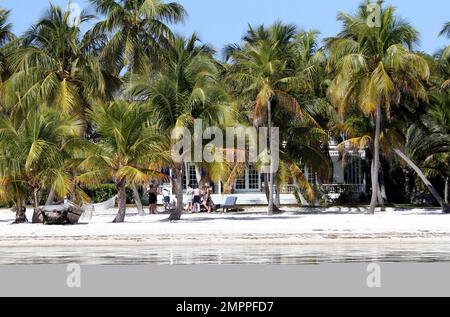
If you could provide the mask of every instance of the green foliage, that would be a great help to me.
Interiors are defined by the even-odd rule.
[[[86,188],[85,191],[90,198],[92,199],[93,203],[99,203],[104,202],[110,199],[116,195],[117,194],[117,190],[115,185],[113,184],[103,184],[105,185],[95,186],[91,186]]]
[[[117,195],[117,189],[115,184],[105,184],[97,186],[90,186],[83,189],[91,198],[93,203],[101,203],[106,201]],[[126,198],[127,204],[134,204],[135,202],[133,192],[131,188],[127,187],[126,190]],[[141,199],[143,198],[143,194],[142,189],[139,190]]]

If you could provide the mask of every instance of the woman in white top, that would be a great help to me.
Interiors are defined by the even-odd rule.
[[[200,212],[201,210],[201,205],[202,201],[201,196],[201,192],[199,188],[197,187],[193,192],[193,212]]]
[[[194,195],[194,189],[189,185],[186,192],[187,198],[187,205],[186,210],[190,213],[191,213],[193,209]]]

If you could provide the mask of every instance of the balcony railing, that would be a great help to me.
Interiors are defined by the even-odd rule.
[[[320,186],[322,190],[326,192],[327,193],[338,194],[342,194],[347,192],[352,193],[365,193],[366,191],[366,185],[362,184],[325,184]],[[295,193],[297,187],[294,185],[286,185],[281,188],[281,193],[284,194],[291,194]]]
[[[354,193],[362,193],[366,192],[366,185],[364,184],[323,184],[325,185],[321,185],[322,190],[328,193],[338,194],[347,193],[345,192]]]

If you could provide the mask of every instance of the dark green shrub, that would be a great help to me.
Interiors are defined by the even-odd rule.
[[[113,197],[117,194],[117,190],[115,184],[103,184],[105,185],[86,187],[84,190],[88,196],[92,199],[93,203],[99,203],[107,201]],[[127,187],[126,190],[127,204],[134,204],[134,197],[133,192],[131,188]],[[139,190],[141,198],[143,198],[142,189]]]

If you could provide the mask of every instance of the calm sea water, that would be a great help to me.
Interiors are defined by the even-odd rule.
[[[263,246],[219,246],[215,247],[201,246],[179,246],[175,247],[163,246],[147,246],[75,247],[0,247],[0,265],[47,264],[54,264],[77,263],[84,265],[142,265],[146,264],[169,265],[188,265],[197,264],[220,265],[246,264],[277,265],[294,265],[336,263],[361,263],[369,262],[388,263],[411,262],[450,262],[450,246],[443,244],[356,244],[340,245],[329,244],[331,245]]]

